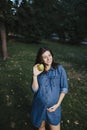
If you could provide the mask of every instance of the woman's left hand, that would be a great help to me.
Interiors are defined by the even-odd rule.
[[[58,104],[56,104],[51,107],[46,109],[50,112],[54,112],[58,107]]]

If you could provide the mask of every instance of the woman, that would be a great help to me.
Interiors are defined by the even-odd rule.
[[[45,127],[46,121],[49,125],[51,130],[60,130],[61,112],[61,103],[65,95],[68,91],[68,86],[66,73],[63,67],[59,64],[54,62],[54,58],[53,54],[51,50],[47,48],[40,48],[37,55],[35,64],[33,68],[32,86],[32,89],[34,93],[34,96],[32,104],[32,108],[31,117],[33,125],[39,129],[37,130],[45,130]],[[39,71],[38,68],[38,64],[43,64],[44,66],[44,71]]]

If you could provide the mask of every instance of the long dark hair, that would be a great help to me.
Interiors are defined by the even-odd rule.
[[[54,56],[53,53],[49,48],[45,47],[41,48],[39,48],[36,58],[35,64],[42,64],[40,63],[44,64],[42,58],[42,54],[47,51],[49,51],[51,54],[53,58],[52,65],[53,68],[56,68],[59,64],[60,63],[56,63],[54,60]]]

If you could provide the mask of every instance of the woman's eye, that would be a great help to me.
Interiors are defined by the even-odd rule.
[[[51,55],[48,56],[51,57]]]
[[[43,58],[46,59],[47,59],[47,57]]]
[[[43,59],[46,59],[46,57],[43,57]]]

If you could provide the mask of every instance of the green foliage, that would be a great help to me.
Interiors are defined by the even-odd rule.
[[[87,10],[87,1],[85,0],[62,0],[33,0],[31,4],[30,5],[30,1],[24,0],[22,0],[21,4],[19,6],[19,2],[20,1],[16,0],[15,1],[14,5],[13,2],[11,0],[5,1],[7,0],[1,0],[1,2],[0,7],[3,12],[5,21],[7,25],[7,28],[8,32],[11,32],[15,34],[19,34],[23,36],[24,37],[24,41],[29,42],[37,42],[41,40],[41,38],[49,38],[52,33],[58,33],[58,34],[60,37],[60,41],[65,41],[67,37],[70,38],[71,42],[75,43],[75,44],[79,42],[83,39],[87,37],[87,16],[86,18]]]
[[[63,34],[64,32],[68,32],[68,34],[71,39],[71,41],[76,43],[77,41],[77,43],[85,37],[86,37],[87,31],[87,19],[86,15],[87,11],[87,2],[84,0],[75,1],[77,0],[74,1],[72,0],[69,1],[63,0],[61,4],[61,6],[63,10],[65,17],[62,21]]]
[[[86,105],[87,97],[86,99],[87,91],[86,87],[87,85],[87,64],[86,60],[87,56],[87,46],[79,45],[81,46],[73,46],[55,43],[46,41],[42,41],[41,44],[32,44],[27,44],[11,42],[8,43],[8,47],[9,57],[6,61],[2,61],[0,56],[0,129],[3,130],[10,130],[14,129],[17,130],[35,130],[32,125],[30,120],[31,104],[33,96],[33,94],[30,88],[32,72],[32,68],[35,60],[36,54],[40,46],[41,47],[46,46],[53,50],[55,60],[64,66],[67,72],[69,84],[69,93],[66,95],[64,100],[62,104],[62,120],[61,122],[62,130],[86,130],[86,122],[87,118],[86,109]]]

